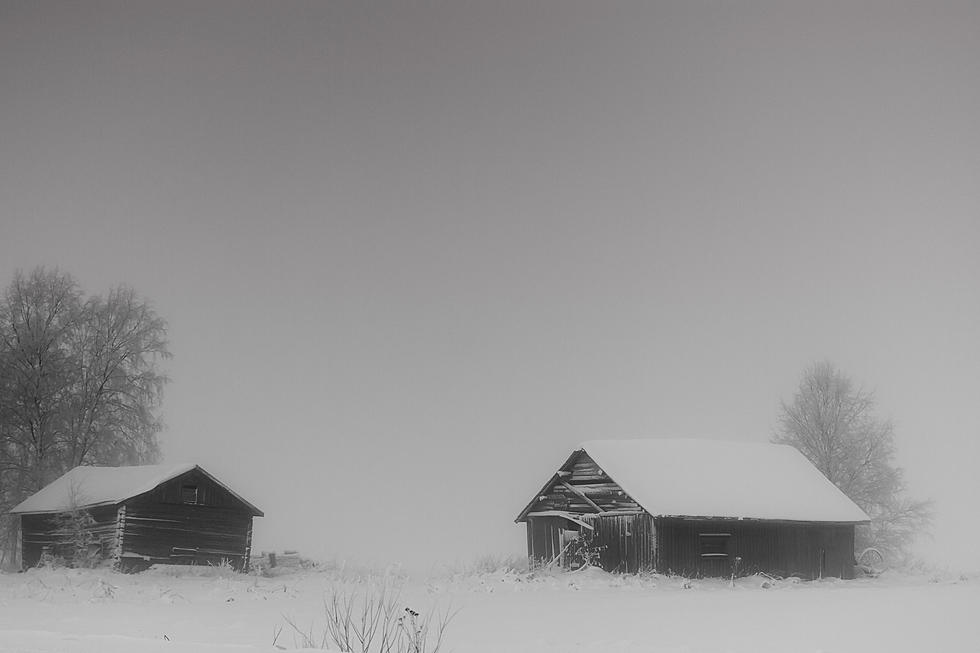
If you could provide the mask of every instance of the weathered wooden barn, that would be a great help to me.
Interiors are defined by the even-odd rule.
[[[609,571],[630,572],[653,571],[691,576],[716,577],[762,572],[783,576],[853,578],[855,525],[869,522],[868,516],[792,447],[783,445],[705,440],[591,440],[572,453],[515,519],[526,524],[528,555],[532,565],[557,564],[573,568],[587,560]]]
[[[20,516],[21,557],[24,568],[35,566],[48,554],[71,560],[79,555],[112,560],[117,568],[128,570],[144,568],[152,564],[220,564],[225,560],[237,569],[246,570],[250,554],[253,518],[264,513],[205,470],[193,464],[123,467],[76,467],[15,507],[11,512]]]

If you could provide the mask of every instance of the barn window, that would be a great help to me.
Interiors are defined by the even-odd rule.
[[[729,554],[728,550],[731,533],[703,533],[699,535],[699,553],[702,558],[727,558]]]
[[[198,486],[194,485],[185,485],[181,487],[181,502],[187,504],[198,504],[199,500],[198,490]]]

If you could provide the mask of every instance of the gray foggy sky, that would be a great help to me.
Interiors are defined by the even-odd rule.
[[[972,555],[978,533],[956,516],[977,513],[980,484],[973,474],[980,455],[980,13],[978,3],[712,3],[16,2],[0,0],[0,283],[38,264],[62,267],[92,293],[124,281],[152,300],[171,326],[172,351],[163,446],[167,461],[198,461],[267,512],[257,524],[256,546],[297,547],[315,554],[424,565],[491,552],[524,553],[523,529],[510,521],[579,441],[605,437],[688,436],[764,440],[771,435],[780,398],[790,398],[806,364],[828,358],[877,395],[881,415],[892,418],[913,494],[937,499],[938,521],[928,549],[939,562]]]

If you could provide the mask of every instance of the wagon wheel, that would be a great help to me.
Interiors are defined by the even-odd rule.
[[[868,547],[858,556],[857,563],[868,575],[875,576],[879,575],[883,569],[884,565],[884,557],[880,551],[873,547]]]

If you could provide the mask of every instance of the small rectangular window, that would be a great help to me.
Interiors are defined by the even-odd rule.
[[[189,504],[198,504],[198,486],[194,485],[184,485],[181,489],[181,497],[182,503]]]
[[[729,544],[731,533],[704,533],[699,535],[699,553],[702,558],[727,558],[729,555]]]

